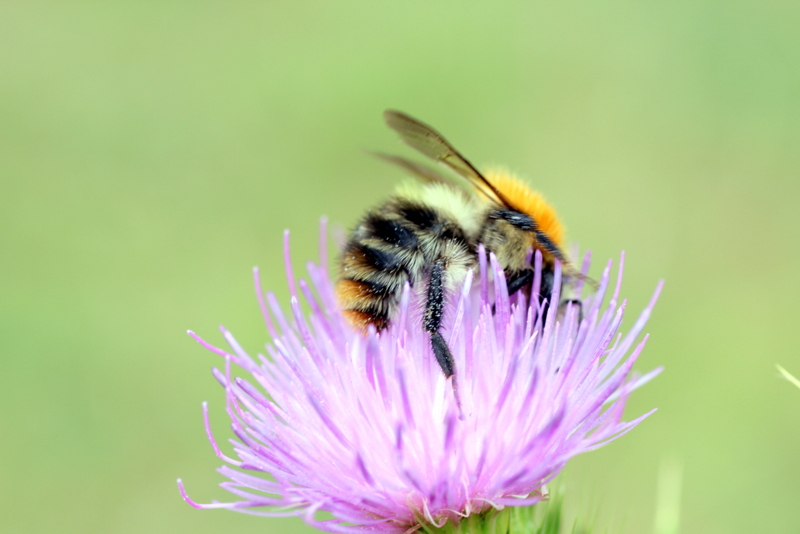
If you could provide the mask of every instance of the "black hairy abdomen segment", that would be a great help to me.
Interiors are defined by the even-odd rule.
[[[355,325],[363,328],[371,324],[380,330],[388,325],[398,304],[404,285],[408,282],[412,287],[429,279],[435,263],[440,260],[445,250],[450,254],[475,255],[460,227],[456,223],[433,209],[400,199],[396,199],[366,214],[351,235],[342,254],[340,276],[337,291],[340,304],[349,320]],[[446,265],[448,258],[442,258]]]

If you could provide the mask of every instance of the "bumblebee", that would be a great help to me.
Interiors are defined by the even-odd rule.
[[[405,284],[424,292],[424,313],[421,327],[429,334],[433,352],[446,378],[455,374],[453,357],[441,333],[446,298],[478,263],[478,245],[483,244],[487,252],[494,253],[506,276],[510,295],[532,282],[533,270],[528,254],[531,249],[540,250],[543,258],[541,298],[549,300],[553,289],[555,261],[560,262],[568,276],[582,277],[571,265],[563,251],[564,229],[554,210],[540,194],[510,174],[503,172],[480,172],[433,128],[401,112],[388,110],[383,113],[387,125],[398,133],[405,143],[434,161],[444,165],[467,182],[467,189],[429,167],[403,157],[377,154],[381,158],[406,170],[419,180],[403,183],[385,203],[367,212],[350,236],[341,256],[337,296],[346,317],[355,327],[366,328],[371,324],[379,331],[389,327]]]

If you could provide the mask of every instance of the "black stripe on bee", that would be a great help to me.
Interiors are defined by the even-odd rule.
[[[386,251],[364,244],[354,244],[349,252],[359,258],[368,266],[380,271],[394,271],[398,269],[404,269],[403,260],[401,256],[392,251]]]
[[[373,214],[367,218],[366,223],[369,227],[373,236],[384,241],[389,244],[406,249],[413,249],[417,247],[418,243],[418,238],[412,229],[405,226],[396,220],[385,219],[379,214]]]
[[[401,284],[391,278],[390,277],[391,283],[383,283],[373,278],[374,279],[366,279],[354,280],[354,282],[358,282],[362,287],[362,291],[374,297],[385,298],[396,294]]]
[[[431,209],[423,207],[411,205],[406,205],[402,206],[399,206],[399,212],[404,218],[421,229],[427,230],[432,228],[437,225],[441,225],[441,220],[437,213]]]

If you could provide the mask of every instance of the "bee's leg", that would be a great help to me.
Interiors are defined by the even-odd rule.
[[[538,295],[535,296],[539,298],[539,302],[541,305],[541,315],[543,323],[547,316],[550,305],[554,283],[554,273],[551,268],[543,268],[541,275],[541,282],[540,291]],[[533,301],[534,296],[532,296]]]
[[[444,278],[446,266],[445,261],[440,258],[434,265],[430,279],[424,314],[423,324],[425,329],[431,336],[431,345],[435,356],[446,378],[453,376],[455,371],[454,359],[440,331],[445,309],[445,295]]]
[[[507,274],[507,287],[508,295],[511,296],[531,282],[533,278],[533,270],[525,270]],[[494,316],[496,309],[494,304],[491,305],[491,312]]]
[[[527,270],[519,271],[510,275],[507,279],[507,288],[509,296],[512,295],[528,284],[533,280],[534,272],[531,269]]]
[[[542,317],[546,318],[547,316],[554,287],[554,272],[550,269],[543,269],[541,286],[539,296],[540,300],[543,304],[542,309]],[[578,299],[564,299],[559,302],[558,315],[561,316],[565,312],[568,305],[576,305],[579,307],[578,322],[582,321],[583,317],[583,312],[582,301]]]

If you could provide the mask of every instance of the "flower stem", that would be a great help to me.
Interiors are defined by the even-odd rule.
[[[556,498],[549,501],[526,507],[508,507],[501,510],[491,509],[483,513],[471,515],[463,519],[457,525],[450,522],[441,527],[423,525],[419,532],[426,534],[559,534],[562,521],[562,503],[560,498]]]

